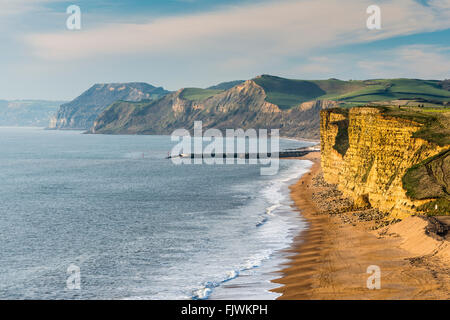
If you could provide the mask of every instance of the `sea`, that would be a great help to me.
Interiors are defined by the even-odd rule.
[[[270,290],[280,286],[270,281],[280,276],[281,265],[289,259],[287,251],[294,239],[307,225],[291,201],[288,187],[310,168],[311,162],[304,160],[280,160],[280,169],[275,176],[262,176],[259,164],[211,165],[207,164],[177,165],[166,157],[174,144],[169,136],[127,135],[91,135],[76,131],[52,131],[39,128],[0,127],[0,299],[275,299],[280,295]],[[310,142],[281,139],[280,150],[308,146]]]

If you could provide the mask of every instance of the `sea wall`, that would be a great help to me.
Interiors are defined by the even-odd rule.
[[[329,183],[337,184],[339,189],[346,195],[353,199],[356,207],[366,207],[371,206],[388,213],[390,218],[401,218],[418,213],[417,209],[433,199],[413,199],[407,196],[402,180],[407,170],[413,166],[441,152],[445,149],[420,138],[413,137],[413,133],[420,129],[421,124],[409,120],[385,116],[378,108],[361,107],[348,110],[344,109],[327,109],[321,111],[321,162],[325,181]]]

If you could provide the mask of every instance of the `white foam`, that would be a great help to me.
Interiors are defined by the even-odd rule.
[[[275,293],[268,291],[276,286],[267,278],[267,274],[277,271],[278,267],[277,263],[267,264],[267,268],[261,268],[275,253],[287,248],[292,244],[294,237],[303,226],[298,218],[298,214],[294,212],[291,206],[292,202],[290,198],[288,186],[293,180],[298,178],[309,170],[312,163],[308,161],[302,161],[291,160],[290,167],[282,171],[278,178],[269,181],[267,186],[262,189],[261,193],[269,205],[265,210],[265,213],[257,224],[260,239],[262,244],[265,246],[248,258],[240,265],[225,273],[221,280],[212,281],[208,282],[201,287],[193,291],[193,299],[214,299],[222,297],[230,297],[223,291],[228,290],[233,290],[233,299],[247,298],[251,290],[253,296],[264,299],[274,299],[280,295]],[[224,284],[229,282],[233,283],[238,282],[240,283],[238,290],[231,287],[223,288]],[[238,280],[242,274],[249,275],[254,278],[243,281]],[[253,288],[244,282],[250,283],[259,283],[258,288]]]

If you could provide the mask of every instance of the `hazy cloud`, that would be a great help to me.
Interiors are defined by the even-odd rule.
[[[61,2],[61,0],[0,0],[0,16],[4,16],[21,14],[25,13],[39,9],[44,5],[51,2]]]
[[[53,0],[0,0],[0,19],[2,48],[0,58],[2,98],[15,99],[19,98],[72,99],[95,82],[112,82],[143,81],[175,90],[185,86],[205,87],[225,80],[246,79],[265,73],[288,77],[313,79],[324,78],[361,79],[371,77],[422,77],[439,78],[448,77],[449,53],[443,46],[450,31],[450,0],[430,0],[425,3],[413,0],[377,0],[382,16],[382,30],[366,30],[366,9],[374,0],[278,0],[244,1],[232,6],[228,0],[216,1],[215,9],[192,7],[189,15],[171,11],[169,2],[157,2],[165,9],[146,2],[145,10],[139,10],[138,1],[79,0],[82,11],[82,31],[65,31],[65,5],[72,2]],[[398,48],[407,40],[415,45]],[[420,46],[422,40],[435,46]],[[421,34],[413,37],[401,37],[412,34]],[[377,39],[390,39],[378,43]]]
[[[374,58],[370,60],[362,60],[357,63],[358,67],[362,68],[364,72],[373,78],[384,77],[413,77],[433,79],[441,79],[448,78],[450,74],[450,47],[444,47],[429,45],[411,45],[404,46],[385,52],[382,57]]]
[[[374,1],[358,0],[340,1],[336,0],[320,1],[306,0],[304,1],[278,1],[256,5],[234,7],[219,11],[186,16],[163,18],[144,24],[111,24],[95,29],[84,29],[79,32],[39,33],[27,36],[26,41],[36,55],[42,58],[65,60],[78,59],[106,55],[143,54],[202,55],[206,56],[224,52],[249,56],[256,54],[268,57],[278,55],[295,55],[304,54],[316,48],[371,41],[396,36],[450,28],[448,1],[434,0],[424,6],[412,0],[398,0],[394,2],[384,2],[380,4],[382,15],[382,29],[378,31],[369,31],[364,27],[367,16],[365,9]]]

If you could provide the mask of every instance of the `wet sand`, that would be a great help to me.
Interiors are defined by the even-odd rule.
[[[320,153],[314,151],[303,158],[314,162],[310,172],[304,175],[295,185],[291,186],[291,194],[296,206],[309,223],[309,228],[300,234],[295,243],[290,261],[282,271],[282,277],[273,281],[283,285],[273,291],[283,294],[279,299],[429,299],[450,299],[450,248],[448,236],[444,238],[435,235],[429,236],[424,232],[429,223],[425,219],[418,217],[410,217],[400,222],[380,228],[380,220],[361,218],[368,216],[357,212],[348,211],[331,214],[323,210],[343,200],[335,195],[335,191],[317,183],[317,176],[321,174],[320,161]],[[368,266],[377,266],[380,270],[380,289],[368,289],[367,282],[372,273],[367,273]],[[329,195],[321,198],[316,194]]]

